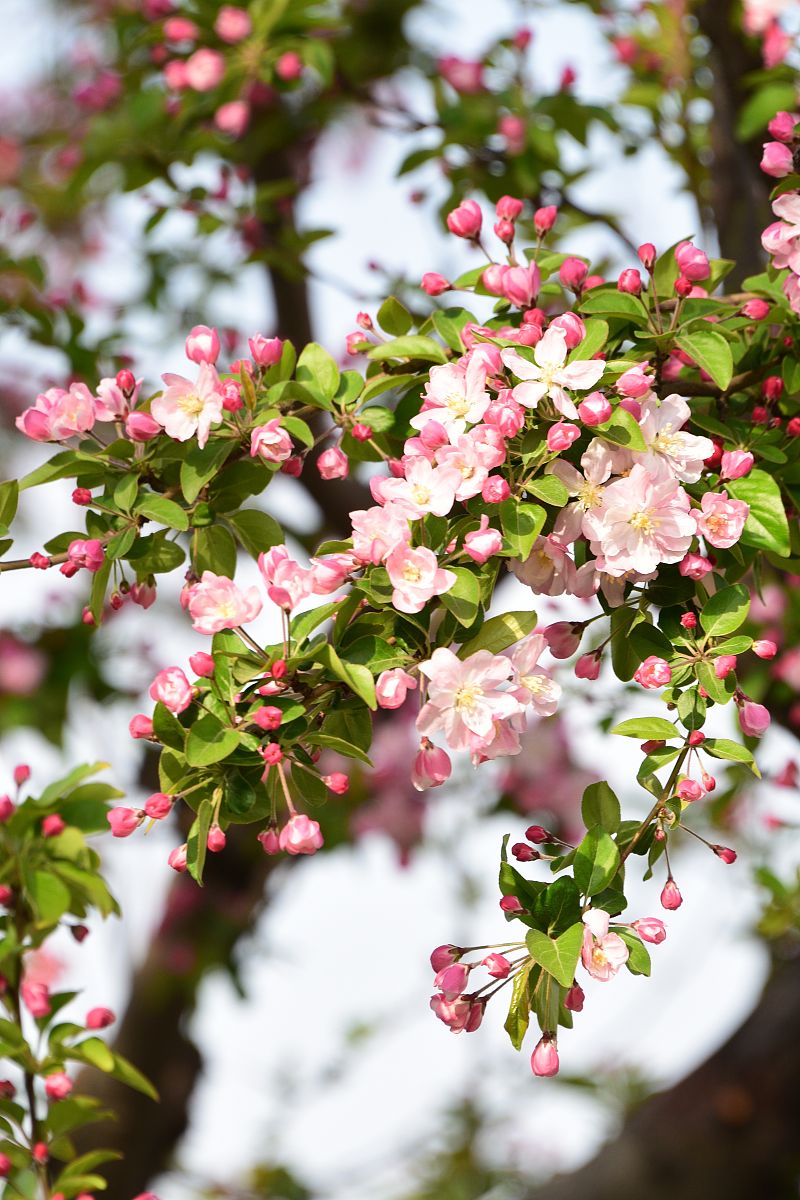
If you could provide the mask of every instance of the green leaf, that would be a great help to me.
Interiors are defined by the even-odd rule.
[[[546,510],[540,505],[520,502],[514,498],[508,498],[499,505],[501,522],[504,535],[514,556],[524,562],[529,557],[535,541],[543,526],[546,518]]]
[[[357,746],[352,743],[326,733],[319,732],[305,735],[303,740],[305,744],[321,746],[347,757],[356,759],[369,767],[373,765],[369,757]]]
[[[578,922],[554,940],[537,929],[530,929],[526,936],[526,944],[532,959],[565,988],[571,987],[573,982],[583,940],[584,926]]]
[[[192,823],[187,840],[187,868],[190,875],[202,886],[203,871],[206,857],[208,835],[214,811],[214,804],[211,798],[205,798],[200,803],[195,821]]]
[[[646,326],[648,322],[648,313],[642,301],[637,297],[629,293],[620,292],[615,285],[608,285],[590,289],[585,293],[580,305],[580,312],[603,316],[624,318],[640,326]]]
[[[296,646],[300,645],[320,624],[329,619],[336,613],[342,604],[342,600],[338,599],[306,611],[291,619],[291,637]]]
[[[791,552],[789,527],[784,503],[778,483],[768,473],[754,468],[746,477],[725,484],[728,494],[747,503],[751,508],[741,536],[742,543],[771,552],[781,557],[788,557]]]
[[[617,845],[599,824],[590,829],[576,850],[574,862],[574,874],[577,885],[586,896],[590,897],[608,887],[619,869],[620,857]]]
[[[706,372],[723,392],[729,387],[733,374],[733,359],[730,345],[724,336],[710,326],[705,329],[697,329],[678,333],[676,340],[678,346],[688,354],[700,368]]]
[[[715,672],[713,664],[704,661],[696,662],[695,670],[697,679],[699,683],[716,703],[725,704],[731,699],[735,689],[735,673],[731,672],[723,679],[719,679]]]
[[[110,1072],[112,1076],[134,1089],[142,1093],[155,1101],[159,1100],[159,1094],[148,1079],[124,1057],[114,1052],[114,1069]]]
[[[787,80],[770,79],[765,85],[754,90],[740,108],[737,125],[737,138],[742,142],[749,141],[764,130],[768,122],[780,111],[795,111],[796,101],[793,83]]]
[[[138,494],[139,486],[139,476],[133,473],[122,476],[113,487],[113,501],[123,512],[129,512]]]
[[[37,870],[31,875],[29,887],[30,900],[39,922],[46,924],[55,924],[70,909],[71,897],[69,889],[52,872]]]
[[[73,1048],[81,1057],[85,1061],[103,1072],[108,1073],[114,1069],[114,1055],[108,1046],[102,1039],[94,1037],[80,1042]]]
[[[614,930],[627,946],[629,950],[629,956],[626,965],[631,974],[649,976],[651,972],[651,963],[650,954],[638,936],[626,929]]]
[[[281,527],[273,517],[257,509],[245,509],[227,516],[227,521],[233,528],[234,534],[246,552],[254,558],[273,546],[283,544],[285,536]]]
[[[610,833],[616,832],[619,827],[621,816],[620,802],[608,783],[603,781],[589,785],[584,791],[581,808],[582,818],[587,829],[597,825]]]
[[[555,474],[546,474],[530,481],[525,486],[526,492],[547,504],[561,508],[569,502],[569,492],[561,480]]]
[[[195,501],[204,486],[220,469],[235,447],[235,442],[231,440],[213,439],[202,449],[198,446],[192,446],[180,467],[180,483],[182,492],[186,501],[191,504]]]
[[[617,735],[645,740],[657,739],[662,740],[679,736],[679,732],[673,724],[665,718],[655,717],[629,719],[612,728],[611,733]]]
[[[487,619],[477,634],[467,642],[462,645],[458,651],[459,658],[464,659],[482,649],[488,650],[494,654],[498,654],[522,639],[535,629],[538,621],[536,611],[523,611],[515,610]]]
[[[236,749],[239,744],[239,735],[234,729],[223,727],[215,717],[209,714],[196,721],[190,730],[186,745],[186,762],[193,767],[200,767],[210,765],[224,759]]]
[[[546,886],[538,898],[534,907],[534,915],[537,927],[542,927],[549,936],[556,936],[580,920],[581,916],[580,894],[574,880],[566,874]]]
[[[468,627],[473,624],[480,610],[480,602],[481,596],[480,583],[476,575],[467,568],[457,567],[452,569],[457,578],[453,586],[446,592],[441,594],[440,599],[442,603],[456,618],[461,625]]]
[[[296,370],[296,378],[323,407],[330,409],[339,385],[340,375],[337,364],[330,354],[319,345],[312,342],[304,348],[298,360]]]
[[[0,524],[9,528],[16,514],[20,489],[17,480],[12,480],[0,484]]]
[[[749,590],[740,583],[722,589],[713,595],[705,604],[700,614],[700,620],[702,627],[707,634],[717,637],[731,634],[741,626],[747,618],[750,605]]]
[[[188,530],[189,526],[188,516],[184,509],[174,501],[164,497],[150,494],[141,498],[136,506],[136,512],[160,524],[182,532]]]
[[[155,734],[159,741],[165,745],[182,752],[184,751],[186,740],[186,730],[174,714],[159,701],[154,708],[152,720]]]
[[[739,743],[727,739],[707,738],[703,744],[703,750],[715,758],[737,762],[748,766],[755,776],[760,777],[760,772],[752,754],[747,748]]]
[[[508,1013],[504,1026],[515,1049],[520,1050],[529,1025],[530,1007],[529,975],[532,967],[532,963],[526,963],[514,978]]]
[[[367,353],[367,357],[371,360],[380,362],[395,358],[400,359],[421,360],[441,364],[448,362],[448,355],[440,344],[432,338],[421,335],[409,335],[395,338],[388,342],[372,347]]]
[[[47,807],[66,796],[85,779],[108,768],[110,764],[105,762],[97,762],[88,764],[83,764],[73,769],[67,776],[48,785],[42,792],[35,802],[39,807]]]
[[[351,664],[341,659],[335,649],[330,645],[320,646],[315,655],[315,660],[328,667],[335,676],[340,679],[361,699],[374,711],[377,707],[374,678],[368,668],[360,664]]]
[[[193,537],[193,566],[198,575],[207,570],[231,578],[235,575],[237,553],[234,538],[227,529],[219,525],[213,525],[195,530]]]
[[[630,450],[640,452],[646,452],[647,448],[640,426],[632,414],[624,408],[617,406],[608,421],[595,427],[595,432],[606,440]]]
[[[403,304],[393,296],[389,296],[381,305],[377,313],[377,322],[382,330],[392,336],[406,335],[413,325],[413,318]]]

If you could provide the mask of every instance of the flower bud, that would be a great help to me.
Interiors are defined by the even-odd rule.
[[[105,814],[113,836],[117,838],[124,838],[129,836],[141,825],[145,815],[144,811],[125,807],[115,807]]]
[[[450,289],[451,285],[447,279],[438,273],[432,272],[428,272],[423,275],[421,282],[421,287],[428,295],[437,296]]]
[[[344,772],[335,772],[328,775],[323,776],[322,780],[326,787],[333,793],[337,795],[342,795],[346,794],[349,788],[349,778]]]
[[[738,715],[740,727],[746,735],[759,738],[765,733],[771,722],[771,716],[765,706],[751,701],[745,701],[739,709]]]
[[[505,912],[514,914],[525,911],[522,905],[517,897],[512,895],[508,895],[502,897],[499,903],[500,908]]]
[[[191,330],[186,340],[185,347],[186,356],[191,361],[197,364],[205,363],[213,365],[217,361],[221,349],[220,340],[217,330],[204,325],[198,325]]]
[[[341,479],[347,477],[349,470],[349,462],[346,454],[339,447],[332,447],[321,453],[317,460],[317,468],[322,479],[326,480]]]
[[[693,802],[699,800],[703,794],[702,786],[694,780],[686,778],[680,781],[677,786],[676,791],[679,798],[685,802]]]
[[[687,741],[689,746],[694,747],[701,745],[705,740],[705,734],[699,730],[693,730],[688,736]]]
[[[770,305],[766,300],[759,298],[753,298],[745,303],[740,312],[752,320],[760,321],[766,318],[770,309]]]
[[[752,650],[759,658],[767,660],[773,659],[777,653],[777,646],[774,641],[767,639],[760,639],[753,642]]]
[[[553,841],[553,835],[541,825],[530,825],[525,832],[525,836],[528,841],[538,845],[544,843]]]
[[[553,227],[557,219],[558,211],[557,206],[545,206],[538,209],[534,214],[534,230],[539,238],[544,237]]]
[[[294,813],[280,832],[279,837],[279,843],[280,849],[292,855],[309,855],[314,853],[323,846],[323,838],[318,823],[303,814]]]
[[[450,944],[444,944],[434,949],[430,957],[431,968],[437,973],[452,963],[458,962],[464,953],[463,949]]]
[[[563,286],[577,293],[581,291],[588,275],[588,266],[584,261],[576,257],[569,257],[564,260],[559,270],[559,277]]]
[[[596,651],[581,656],[576,663],[574,671],[577,678],[581,678],[589,680],[595,680],[599,677],[601,665],[601,660],[600,653]]]
[[[184,873],[187,868],[187,854],[188,848],[186,842],[172,850],[168,856],[168,865],[174,870],[179,873]]]
[[[449,757],[445,751],[424,738],[421,743],[413,765],[411,783],[418,792],[442,785],[450,776],[452,768]]]
[[[793,171],[793,153],[791,147],[779,141],[774,141],[763,144],[763,153],[760,165],[761,170],[772,178],[784,178]]]
[[[493,229],[498,239],[508,245],[514,240],[515,234],[515,225],[510,221],[498,221],[494,224]]]
[[[720,472],[720,480],[733,480],[747,476],[754,465],[754,456],[750,451],[735,450],[722,453]]]
[[[207,837],[207,850],[213,853],[219,852],[225,848],[226,842],[226,836],[219,824],[215,823],[210,826]]]
[[[66,824],[59,814],[50,814],[43,819],[41,827],[42,836],[46,838],[55,837],[59,836],[66,828]]]
[[[137,739],[152,738],[153,734],[153,723],[151,719],[143,714],[137,714],[131,720],[129,724],[129,730],[131,737]]]
[[[52,1101],[57,1101],[65,1099],[72,1091],[74,1086],[72,1080],[64,1072],[56,1072],[45,1077],[45,1091],[48,1098]]]
[[[644,243],[638,247],[638,256],[643,266],[648,272],[652,272],[654,266],[656,261],[657,254],[656,247],[651,243]]]
[[[544,628],[543,634],[551,654],[558,659],[566,659],[572,656],[579,647],[584,630],[584,624],[565,621],[553,623]]]
[[[737,854],[733,849],[717,844],[712,844],[711,848],[714,853],[718,857],[727,865],[733,864],[737,858]]]
[[[496,475],[490,475],[484,482],[481,491],[482,499],[488,503],[500,503],[510,497],[511,491],[509,484],[502,476]]]
[[[535,1076],[542,1077],[553,1077],[559,1072],[559,1059],[555,1040],[546,1035],[538,1043],[531,1057],[531,1068]]]
[[[466,239],[473,240],[479,236],[482,224],[482,214],[479,205],[473,200],[468,199],[461,202],[459,206],[448,214],[446,221],[448,229],[455,235]]]
[[[617,285],[618,291],[628,294],[639,296],[641,293],[643,285],[640,273],[635,269],[626,269],[620,274]]]
[[[660,897],[661,904],[666,909],[671,911],[679,908],[682,903],[682,896],[674,880],[670,877],[665,884]]]
[[[272,824],[258,835],[258,839],[265,853],[269,855],[274,855],[278,854],[280,850],[279,837],[277,829]]]
[[[579,1012],[583,1010],[585,999],[585,994],[582,988],[576,982],[567,992],[564,998],[564,1006],[568,1011]]]
[[[648,656],[635,672],[633,677],[636,682],[646,689],[653,689],[665,686],[671,682],[672,672],[667,662],[658,656]]]
[[[505,195],[496,202],[496,214],[498,219],[510,222],[515,221],[520,215],[523,209],[523,200]]]
[[[689,612],[682,615],[680,619],[680,623],[683,628],[689,630],[695,629],[697,626],[697,616],[693,613]]]
[[[482,965],[486,967],[489,974],[492,978],[503,979],[507,978],[511,970],[511,963],[504,955],[494,952],[486,956],[482,961]]]
[[[122,368],[116,375],[115,380],[116,384],[119,388],[126,396],[130,396],[136,388],[136,380],[134,374],[128,368]]]
[[[511,853],[517,861],[524,862],[536,861],[541,857],[540,853],[525,843],[514,843],[511,849]]]
[[[761,391],[764,398],[769,402],[773,403],[778,401],[784,393],[784,383],[782,377],[773,375],[764,379],[761,386]]]
[[[197,676],[207,678],[213,676],[215,669],[215,665],[213,657],[206,652],[200,651],[190,656],[189,663],[192,669]]]
[[[582,422],[590,427],[605,423],[611,418],[613,411],[610,401],[599,391],[594,391],[583,400],[578,406],[578,414]]]
[[[636,920],[632,922],[632,928],[635,930],[642,941],[653,944],[660,944],[666,939],[667,933],[665,925],[660,919],[651,917]]]
[[[548,429],[546,440],[548,450],[552,453],[559,453],[568,449],[581,435],[580,427],[568,422],[560,421]]]

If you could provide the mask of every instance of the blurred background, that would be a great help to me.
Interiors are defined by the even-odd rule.
[[[116,1128],[100,1132],[127,1156],[110,1171],[112,1200],[152,1189],[164,1200],[207,1194],[298,1200],[525,1200],[535,1197],[796,1196],[800,978],[797,949],[796,631],[800,622],[795,587],[767,577],[752,607],[755,627],[781,639],[783,656],[747,685],[780,716],[759,754],[766,779],[756,786],[731,769],[707,818],[740,853],[733,868],[690,846],[674,865],[686,903],[671,918],[649,982],[630,976],[591,986],[556,1081],[534,1081],[492,1011],[472,1037],[454,1038],[429,1013],[430,950],[439,943],[482,944],[503,936],[495,883],[500,839],[540,820],[570,839],[586,783],[607,776],[632,815],[649,807],[632,791],[630,763],[602,730],[629,695],[605,676],[589,691],[563,667],[566,715],[539,723],[511,767],[461,765],[447,786],[420,797],[407,782],[413,716],[396,713],[379,729],[372,771],[329,805],[334,834],[314,860],[275,864],[251,840],[214,862],[205,891],[165,869],[179,830],[157,828],[146,838],[98,843],[123,910],[79,947],[67,940],[40,970],[118,1013],[118,1047],[157,1082],[162,1105],[122,1092],[108,1079],[84,1081],[120,1112]],[[254,333],[320,342],[344,362],[355,318],[393,291],[417,312],[433,303],[416,288],[425,270],[452,277],[477,264],[474,251],[443,233],[442,214],[466,195],[489,207],[503,193],[560,206],[559,239],[613,278],[646,239],[662,250],[687,236],[738,262],[733,287],[762,267],[758,234],[770,218],[767,184],[758,169],[763,126],[778,109],[794,107],[799,5],[771,5],[785,48],[773,62],[733,0],[631,4],[457,0],[243,1],[265,36],[231,47],[213,41],[219,3],[158,0],[3,0],[4,36],[0,46],[0,447],[4,478],[25,473],[49,455],[14,432],[13,417],[45,387],[79,377],[91,385],[128,363],[154,388],[162,371],[184,370],[183,336],[198,321],[225,329],[230,360]],[[94,632],[83,624],[77,583],[20,571],[0,583],[0,789],[18,761],[31,762],[36,782],[81,759],[101,759],[134,805],[155,786],[153,764],[126,732],[155,672],[200,648],[176,602],[181,580],[163,577],[149,613],[128,603]],[[278,479],[269,503],[301,547],[339,529],[364,492],[363,480],[349,479],[323,508],[313,466],[298,480]],[[74,521],[68,488],[57,482],[22,498],[18,552],[27,555]],[[208,90],[169,86],[168,67],[211,43],[227,55],[225,80]],[[588,612],[580,600],[538,604],[543,621]],[[497,596],[500,607],[529,607],[531,592],[510,580]],[[635,915],[655,915],[653,885],[634,898]],[[196,31],[170,37],[168,21],[190,19]]]

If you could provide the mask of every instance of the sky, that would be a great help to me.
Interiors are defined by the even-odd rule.
[[[428,1012],[430,948],[442,942],[504,940],[495,887],[499,842],[505,831],[521,836],[522,819],[480,817],[480,788],[465,769],[454,786],[431,802],[427,847],[400,871],[391,845],[373,836],[350,850],[299,864],[276,888],[267,912],[242,952],[246,998],[241,1000],[224,977],[208,979],[191,1026],[207,1059],[179,1162],[195,1177],[228,1183],[269,1154],[290,1163],[321,1200],[393,1200],[409,1182],[418,1153],[436,1141],[444,1109],[466,1094],[478,1093],[489,1117],[489,1153],[536,1171],[566,1170],[588,1157],[613,1127],[615,1116],[590,1096],[549,1081],[533,1081],[526,1058],[512,1049],[493,1005],[476,1035],[454,1037]],[[685,906],[669,918],[669,939],[653,949],[654,977],[649,983],[624,973],[611,984],[589,986],[587,1006],[562,1046],[562,1063],[589,1076],[633,1070],[664,1086],[698,1063],[738,1025],[759,994],[766,968],[765,951],[749,934],[759,903],[746,864],[726,869],[709,855],[688,851],[679,859]],[[396,182],[392,176],[405,151],[400,139],[351,124],[336,128],[321,148],[301,216],[310,224],[326,224],[333,212],[340,233],[313,249],[312,268],[369,295],[375,286],[367,264],[374,257],[416,273],[471,265],[470,250],[435,232],[424,210],[407,204],[410,186],[438,187],[434,173]],[[98,928],[80,950],[64,942],[65,983],[84,986],[86,1003],[122,1008],[129,974],[145,948],[169,881],[164,859],[175,838],[159,827],[152,835],[102,847],[125,918]],[[654,147],[636,160],[621,159],[603,136],[591,148],[599,165],[590,183],[593,206],[613,205],[634,238],[668,245],[694,231],[693,207],[677,193],[674,171]],[[586,13],[569,5],[533,16],[532,72],[546,84],[557,79],[566,60],[576,66],[582,91],[600,100],[613,93],[618,76]],[[158,599],[162,620],[142,626],[138,613],[125,613],[108,635],[130,679],[143,687],[157,667],[184,661],[199,643],[183,621],[170,616],[174,587]],[[465,55],[479,51],[490,30],[515,28],[514,7],[505,1],[443,0],[414,26],[427,43]],[[119,703],[102,711],[79,704],[71,720],[64,759],[110,758],[123,785],[135,777],[136,749],[124,734],[132,708]],[[10,88],[48,48],[28,18],[31,0],[4,0],[5,34],[0,49],[0,76]],[[316,283],[312,302],[319,340],[337,354],[360,306],[328,284]],[[0,747],[0,770],[30,756],[40,780],[59,767],[59,755],[30,734],[14,733]],[[0,589],[0,617],[43,608],[41,577],[20,573]],[[66,501],[68,489],[54,484],[47,493],[27,494],[21,515],[33,546],[50,530],[52,505]],[[602,772],[609,760],[608,745],[593,732],[589,707],[576,703],[570,731],[586,765]],[[256,285],[247,280],[220,307],[251,313],[254,326],[270,331],[271,315]],[[178,345],[145,354],[148,373],[183,369],[182,348]],[[633,809],[628,760],[615,748],[611,777]],[[193,1188],[173,1174],[155,1187],[162,1200],[185,1200]],[[571,248],[583,254],[608,250],[602,234],[585,230]],[[530,605],[528,589],[510,582],[499,601],[508,608]],[[657,913],[656,889],[636,889],[630,911]],[[148,639],[150,667],[119,647]],[[279,511],[297,500],[288,487],[269,495]],[[346,1053],[348,1031],[366,1026],[357,1054]],[[789,741],[776,734],[766,752],[779,760]],[[20,454],[32,465],[41,451],[27,446]],[[68,597],[69,585],[48,577],[48,584]]]

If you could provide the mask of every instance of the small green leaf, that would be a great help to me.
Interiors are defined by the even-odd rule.
[[[574,864],[574,874],[577,885],[586,896],[590,897],[608,887],[619,869],[620,859],[618,846],[599,824],[590,829],[576,850]]]
[[[182,532],[188,530],[189,526],[188,516],[184,509],[172,500],[155,494],[149,494],[141,498],[136,505],[136,512],[160,524]]]
[[[546,504],[558,507],[562,507],[569,502],[569,492],[559,477],[553,474],[546,474],[530,481],[524,486],[528,495],[532,495],[541,500]]]
[[[781,557],[788,557],[791,552],[789,526],[784,503],[778,483],[766,472],[756,469],[743,478],[725,484],[730,496],[748,504],[750,510],[741,537],[741,543],[771,552]]]
[[[480,610],[480,602],[481,596],[480,583],[476,575],[467,568],[457,567],[452,569],[457,578],[452,587],[440,596],[441,602],[456,618],[461,625],[468,627],[474,623]]]
[[[705,633],[716,637],[725,636],[734,632],[747,620],[750,604],[750,597],[748,589],[739,583],[722,589],[709,598],[700,614],[700,621]]]
[[[582,818],[587,829],[598,825],[609,833],[615,833],[619,827],[621,816],[621,809],[619,800],[607,782],[602,781],[589,785],[584,791],[581,808]]]
[[[498,654],[521,640],[536,628],[538,618],[535,611],[517,611],[509,612],[487,619],[477,634],[461,646],[458,652],[459,658],[464,659],[482,649]]]
[[[389,296],[381,305],[377,313],[377,322],[382,330],[393,337],[407,334],[414,324],[412,316],[402,303],[393,296]]]
[[[205,798],[200,803],[195,821],[192,823],[187,840],[187,868],[190,875],[202,886],[203,871],[206,857],[208,835],[214,810],[214,804],[211,798]]]
[[[55,924],[70,909],[71,897],[69,889],[52,872],[36,870],[31,876],[29,890],[31,903],[39,922],[46,924]]]
[[[640,452],[646,451],[647,447],[640,427],[634,416],[624,408],[617,406],[608,421],[595,427],[595,432],[606,440],[630,450]]]
[[[760,777],[760,772],[752,754],[747,748],[739,743],[727,739],[707,738],[703,745],[703,751],[715,758],[737,762],[748,766],[755,776]]]
[[[296,378],[323,407],[331,408],[333,399],[339,386],[340,374],[337,364],[330,354],[319,345],[312,342],[304,348],[298,360],[296,370]]]
[[[723,392],[729,387],[733,374],[733,359],[730,345],[724,336],[711,327],[680,332],[676,339],[678,346],[688,354],[698,366],[706,372]]]
[[[193,549],[193,566],[198,575],[207,570],[216,574],[232,578],[235,572],[237,554],[235,541],[231,533],[221,525],[212,525],[195,530],[192,541]]]
[[[192,446],[180,467],[180,479],[181,489],[187,503],[193,503],[206,483],[215,476],[234,449],[235,443],[231,440],[214,439],[203,448]]]
[[[206,766],[223,760],[239,746],[239,735],[234,729],[223,727],[215,717],[209,714],[194,723],[189,732],[186,747],[186,760],[189,766],[196,767]]]
[[[629,950],[629,956],[626,965],[631,974],[649,976],[651,972],[651,963],[650,954],[638,936],[626,929],[614,930],[627,946]]]
[[[159,1098],[158,1092],[146,1077],[125,1058],[118,1053],[114,1053],[114,1068],[110,1073],[115,1078],[157,1102]]]
[[[554,940],[537,929],[530,929],[526,936],[526,944],[532,959],[557,981],[561,986],[568,988],[572,986],[583,939],[584,928],[582,923],[576,923]]]
[[[611,733],[621,736],[647,740],[655,739],[662,740],[679,736],[679,732],[671,722],[664,718],[656,717],[629,719],[612,728]]]
[[[509,545],[512,554],[523,562],[529,557],[534,544],[544,524],[546,517],[546,511],[542,506],[530,503],[522,503],[514,498],[508,498],[499,505],[501,522],[504,536]]]
[[[532,963],[526,963],[514,978],[508,1013],[504,1026],[515,1049],[520,1050],[529,1025],[530,1013],[530,1002],[529,979]]]
[[[274,518],[257,509],[245,509],[229,515],[226,519],[233,529],[234,534],[246,552],[257,559],[260,553],[265,552],[273,546],[283,544],[285,540],[284,532]]]
[[[114,1067],[114,1055],[105,1042],[99,1038],[88,1038],[74,1047],[75,1051],[80,1053],[83,1060],[106,1073],[110,1073]]]
[[[388,342],[372,347],[367,353],[367,357],[371,360],[380,362],[395,358],[400,359],[419,360],[441,364],[448,362],[448,355],[440,344],[432,338],[421,335],[409,335],[395,338]]]

